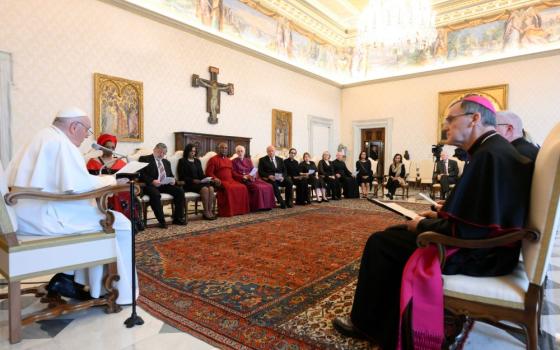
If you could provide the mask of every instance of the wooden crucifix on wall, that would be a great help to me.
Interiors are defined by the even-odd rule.
[[[225,84],[217,82],[217,76],[219,72],[219,68],[210,66],[209,68],[210,76],[210,80],[201,79],[198,75],[194,74],[192,76],[192,87],[205,87],[207,91],[207,112],[209,113],[208,122],[215,125],[218,121],[217,115],[220,113],[220,92],[225,91],[230,95],[234,95],[234,85],[231,83]]]

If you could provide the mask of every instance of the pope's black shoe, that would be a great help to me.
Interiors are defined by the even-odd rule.
[[[58,294],[62,296],[79,300],[87,300],[91,299],[90,293],[84,290],[84,286],[75,282],[73,276],[61,273],[57,273],[50,281],[47,286],[47,290],[49,294]]]
[[[366,335],[364,334],[358,329],[354,326],[349,316],[344,317],[336,317],[332,322],[334,328],[340,333],[345,336],[351,337],[359,339],[366,339]]]

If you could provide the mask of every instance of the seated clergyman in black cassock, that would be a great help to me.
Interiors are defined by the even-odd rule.
[[[340,152],[336,152],[336,159],[332,163],[336,179],[340,182],[343,192],[345,198],[359,198],[359,189],[358,184],[355,178],[352,174],[348,169],[343,159],[344,155]]]
[[[532,161],[518,153],[512,145],[496,133],[495,111],[490,101],[478,95],[468,95],[452,106],[446,119],[448,142],[469,151],[470,162],[465,168],[462,178],[438,213],[426,212],[410,221],[406,225],[390,227],[385,230],[371,235],[364,248],[352,310],[349,317],[338,317],[333,320],[334,327],[344,335],[371,339],[386,349],[393,349],[397,346],[399,325],[404,310],[411,310],[412,319],[402,325],[412,329],[411,338],[401,337],[403,348],[411,347],[415,344],[441,344],[443,340],[443,301],[429,296],[441,294],[441,275],[438,286],[423,292],[431,303],[423,303],[421,298],[415,298],[414,289],[411,297],[401,306],[401,292],[406,291],[410,284],[401,284],[403,276],[413,283],[428,278],[422,273],[409,275],[410,260],[431,251],[431,249],[417,249],[416,240],[418,234],[425,231],[434,231],[464,239],[476,239],[497,236],[522,228],[527,214],[533,165]],[[520,245],[483,249],[460,249],[447,258],[442,274],[463,274],[473,276],[496,276],[510,273],[519,262]],[[415,315],[429,320],[439,329],[433,332],[426,331],[426,323],[416,322]],[[420,312],[417,307],[427,308]]]

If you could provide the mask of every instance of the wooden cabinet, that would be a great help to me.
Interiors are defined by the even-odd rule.
[[[221,142],[225,142],[228,146],[228,152],[230,156],[235,153],[235,148],[237,145],[241,145],[245,147],[247,156],[251,156],[250,145],[251,138],[231,136],[196,133],[184,132],[175,132],[175,151],[183,150],[185,146],[190,143],[194,144],[198,149],[198,155],[202,156],[210,151],[218,152],[217,147]]]

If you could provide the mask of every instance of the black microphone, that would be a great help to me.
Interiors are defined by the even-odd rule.
[[[118,157],[123,158],[127,158],[127,155],[120,154],[109,148],[107,148],[96,143],[92,143],[91,147],[96,150],[100,150],[108,152]]]

